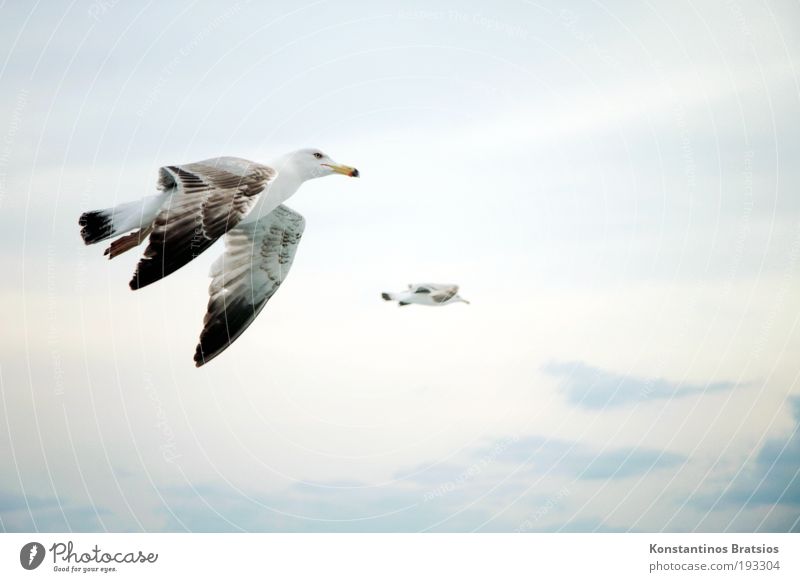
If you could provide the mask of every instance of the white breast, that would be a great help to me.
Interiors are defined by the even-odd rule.
[[[302,183],[302,181],[296,179],[292,173],[288,171],[279,171],[277,176],[274,181],[270,183],[266,190],[260,194],[259,199],[245,218],[241,220],[241,224],[247,224],[266,216],[296,193]]]

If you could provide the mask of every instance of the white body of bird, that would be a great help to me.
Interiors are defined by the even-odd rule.
[[[291,152],[272,161],[266,165],[277,170],[277,175],[263,194],[257,200],[248,214],[244,216],[240,224],[247,224],[256,221],[270,213],[294,195],[305,181],[335,173],[328,168],[334,167],[330,164],[306,165],[304,157],[298,152]],[[345,166],[337,166],[337,167],[355,171],[355,176],[359,175],[357,171]],[[335,170],[339,173],[346,172]]]
[[[448,284],[418,283],[420,284],[409,284],[408,289],[398,292],[385,292],[381,294],[382,298],[387,301],[397,301],[399,306],[414,304],[430,306],[442,306],[462,302],[468,304],[470,303],[458,294],[459,285]]]

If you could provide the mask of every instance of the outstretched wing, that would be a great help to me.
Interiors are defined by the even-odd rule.
[[[456,285],[451,285],[453,286],[444,287],[436,289],[432,294],[431,292],[431,297],[435,303],[444,303],[448,301],[454,297],[458,292],[459,287]]]
[[[292,264],[305,224],[304,217],[285,206],[279,205],[274,211],[256,221],[243,224],[228,232],[225,238],[226,248],[224,253],[211,267],[210,297],[202,331],[193,360],[198,367],[214,358],[236,340],[252,322],[285,279]]]
[[[236,225],[249,212],[259,195],[276,176],[277,170],[238,158],[223,157],[177,166],[168,166],[160,168],[159,187],[171,194],[156,217],[146,250],[130,283],[131,289],[138,289],[163,278],[185,265],[208,248],[220,237]]]

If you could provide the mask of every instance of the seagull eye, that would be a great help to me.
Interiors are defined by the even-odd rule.
[[[315,158],[320,159],[322,159],[323,155],[321,153],[317,152],[316,152],[313,154]]]

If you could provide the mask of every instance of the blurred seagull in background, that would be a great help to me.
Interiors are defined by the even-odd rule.
[[[266,165],[232,157],[221,157],[194,163],[161,167],[159,171],[159,194],[111,208],[86,212],[79,219],[82,238],[87,245],[120,236],[104,252],[111,259],[135,247],[149,237],[149,241],[130,284],[132,290],[140,289],[174,272],[198,256],[225,234],[225,251],[211,266],[210,298],[194,360],[198,367],[220,354],[244,332],[285,279],[292,264],[305,224],[304,217],[282,204],[307,180],[334,174],[358,177],[360,173],[354,168],[338,164],[317,149],[302,149],[285,155]]]
[[[397,301],[399,306],[405,306],[413,303],[415,304],[431,306],[440,306],[461,302],[469,304],[469,302],[458,295],[459,285],[422,283],[423,284],[409,284],[407,290],[395,293],[389,293],[385,292],[381,294],[382,298],[387,301]]]

